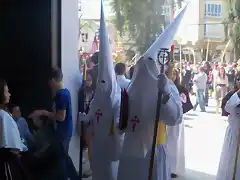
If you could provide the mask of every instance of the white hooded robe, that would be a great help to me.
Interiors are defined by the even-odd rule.
[[[121,149],[121,135],[117,130],[120,113],[121,94],[121,90],[117,83],[112,59],[112,54],[110,49],[107,30],[104,17],[103,6],[101,1],[101,8],[100,31],[100,47],[99,56],[98,73],[98,77],[96,89],[94,97],[91,103],[90,108],[88,114],[84,119],[84,121],[90,121],[93,136],[92,137],[92,150],[91,154],[90,161],[92,172],[92,180],[114,180],[116,177],[117,167],[116,165],[118,161]]]
[[[184,139],[185,141],[184,132],[184,124],[183,122],[178,125],[174,126],[167,126],[167,143],[168,155],[168,159],[170,163],[170,167],[171,173],[172,173],[183,176],[185,172],[185,158]]]
[[[240,107],[236,107],[240,104],[240,99],[237,94],[237,92],[235,92],[227,102],[225,107],[225,111],[229,113],[228,120],[229,125],[228,126],[225,135],[225,137],[222,151],[217,175],[216,180],[232,180],[233,178],[234,169],[236,154],[238,144],[240,129]],[[238,180],[240,179],[240,153],[238,154],[237,169],[235,179]]]
[[[118,176],[118,180],[146,180],[148,177],[148,171],[149,167],[153,134],[156,112],[158,88],[158,81],[157,76],[159,72],[155,61],[148,59],[140,59],[136,64],[133,78],[128,90],[129,96],[129,104],[130,110],[127,129],[125,132],[125,137],[122,152],[120,159]],[[173,82],[169,80],[167,84],[172,94],[166,105],[162,105],[160,119],[168,125],[174,125],[181,122],[182,111],[180,97],[177,89]],[[156,160],[154,166],[153,180],[166,180],[169,175],[169,170],[167,165],[165,144],[157,147],[156,156]]]
[[[129,113],[128,126],[125,132],[125,137],[119,165],[118,180],[147,180],[150,163],[152,141],[154,133],[154,127],[155,123],[158,94],[158,75],[160,74],[159,67],[157,64],[157,55],[160,48],[170,48],[172,42],[186,10],[186,6],[178,15],[175,19],[164,31],[151,46],[137,63],[134,69],[132,80],[128,89],[129,101]],[[163,105],[160,110],[160,117],[159,121],[163,121],[166,125],[173,126],[181,123],[182,117],[182,105],[179,93],[174,83],[170,80],[168,80],[167,85],[171,93],[170,97],[167,103]],[[166,180],[170,179],[170,168],[167,154],[166,144],[156,146],[156,150],[153,174],[153,180]]]

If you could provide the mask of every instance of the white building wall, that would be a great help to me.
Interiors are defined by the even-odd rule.
[[[62,22],[61,20],[62,25],[61,32],[62,30],[61,41],[62,47],[62,52],[61,56],[62,60],[62,65],[61,67],[63,72],[64,78],[65,87],[66,87],[70,90],[72,103],[72,108],[74,124],[74,132],[72,140],[70,144],[70,149],[69,151],[76,168],[78,168],[79,164],[79,139],[76,133],[75,127],[77,116],[77,108],[78,110],[77,104],[78,94],[77,94],[79,86],[79,72],[78,49],[78,31],[79,27],[78,16],[78,0],[62,0]]]
[[[205,33],[204,35],[205,39],[219,40],[222,41],[225,39],[224,26],[223,24],[216,24],[219,22],[207,21],[208,20],[205,21],[206,25]]]
[[[204,1],[205,5],[205,10],[204,15],[205,13],[204,26],[204,38],[207,39],[223,41],[225,38],[224,28],[223,21],[227,15],[227,11],[226,7],[227,5],[227,1],[219,0],[206,0]]]
[[[181,24],[180,25],[179,29],[175,38],[177,40],[179,39],[177,38],[182,38],[183,43],[190,41],[194,44],[198,39],[199,35],[199,25],[198,27],[199,21],[199,0],[191,0],[189,3],[186,11]],[[177,16],[177,13],[176,14]]]

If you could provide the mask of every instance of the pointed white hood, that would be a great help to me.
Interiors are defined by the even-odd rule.
[[[186,8],[176,17],[176,18],[166,29],[141,58],[137,62],[135,66],[134,72],[131,83],[128,89],[129,101],[129,119],[130,123],[136,116],[139,121],[137,125],[135,133],[131,133],[125,137],[124,147],[127,146],[126,150],[123,148],[123,154],[126,154],[127,157],[136,156],[145,158],[151,147],[152,143],[152,138],[153,134],[156,111],[158,91],[158,76],[160,72],[158,68],[157,61],[157,55],[160,48],[170,48],[174,37],[180,24]],[[179,94],[173,82],[169,82],[168,85],[172,93],[174,97],[169,100],[170,106],[174,108],[173,114],[178,114],[178,109],[181,105],[180,101]],[[170,121],[171,118],[165,117],[166,113],[161,113],[161,118]],[[132,127],[130,124],[127,131],[132,132]],[[177,95],[173,94],[175,91]],[[137,139],[133,141],[132,139]]]
[[[144,54],[143,56],[146,58],[150,58],[149,57],[155,60],[157,59],[157,55],[160,48],[170,48],[172,44],[174,38],[178,30],[180,24],[184,16],[185,12],[187,8],[187,6],[185,6],[181,12],[180,10],[180,12],[172,22],[166,28],[163,33],[161,33],[159,37],[157,39]]]
[[[187,6],[176,16],[176,17],[172,22],[157,39],[144,54],[142,58],[136,63],[134,72],[131,83],[129,87],[129,91],[133,91],[132,90],[133,87],[135,90],[135,85],[139,88],[144,87],[142,83],[143,82],[145,82],[145,85],[149,83],[150,84],[157,80],[157,77],[160,73],[157,67],[158,67],[157,60],[157,55],[160,48],[170,48],[172,44],[172,42],[180,24],[186,10]],[[149,79],[149,77],[152,77],[153,82],[145,80],[146,79],[144,78]],[[153,61],[149,59],[154,59],[154,63],[149,61]],[[145,73],[144,77],[142,72],[146,72]],[[149,89],[145,89],[146,91]]]
[[[103,3],[101,0],[101,8],[100,29],[99,31],[100,35],[100,42],[98,68],[98,77],[96,87],[95,95],[94,99],[100,101],[104,101],[103,99],[107,97],[110,98],[108,97],[114,98],[115,94],[116,91],[120,91],[116,81],[116,77],[115,75],[113,61],[112,56],[112,52],[110,48],[108,33],[107,29],[104,14]]]

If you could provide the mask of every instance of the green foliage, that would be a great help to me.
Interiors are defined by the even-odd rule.
[[[164,16],[162,16],[162,9],[161,7],[166,0],[112,0],[111,4],[113,12],[115,13],[115,23],[116,27],[122,36],[125,31],[128,31],[129,38],[135,41],[137,49],[141,52],[144,52],[155,39],[157,34],[161,33],[161,27],[164,22]]]
[[[226,23],[227,28],[225,28],[225,32],[228,31],[228,34],[227,34],[232,40],[234,44],[235,54],[235,59],[238,59],[240,55],[240,20],[240,1],[238,0],[229,0],[229,11],[228,15],[227,24]]]

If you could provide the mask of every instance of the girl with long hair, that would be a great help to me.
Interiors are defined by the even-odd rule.
[[[21,152],[26,151],[27,151],[27,148],[23,143],[20,137],[20,134],[16,123],[12,117],[7,110],[7,103],[8,105],[10,99],[10,95],[8,87],[6,82],[2,79],[0,79],[0,129],[1,127],[0,136],[0,179],[3,180],[29,180],[29,174],[26,173],[26,169],[23,166],[22,162],[20,158],[21,154]]]
[[[227,93],[228,82],[228,78],[225,71],[224,67],[220,67],[222,68],[219,68],[219,71],[217,77],[214,77],[214,87],[215,95],[216,105],[217,103],[216,108],[216,112],[218,115],[219,111],[220,103]]]
[[[79,104],[78,106],[79,108],[79,112],[83,112],[87,114],[89,110],[90,104],[94,96],[93,78],[93,76],[92,71],[89,71],[89,69],[86,73],[86,80],[84,84],[80,89],[79,92],[78,100]],[[90,160],[91,150],[92,150],[91,145],[92,139],[91,126],[89,123],[85,128],[84,126],[85,132],[85,146],[87,146],[88,150],[88,155]],[[79,136],[81,132],[80,122],[78,122],[78,128]]]

